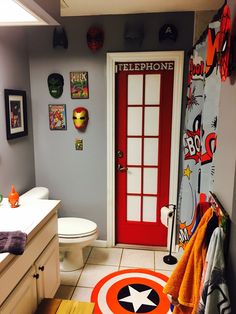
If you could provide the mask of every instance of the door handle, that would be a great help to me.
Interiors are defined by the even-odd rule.
[[[128,170],[128,168],[123,166],[120,164],[117,165],[117,170],[121,172],[124,172]]]

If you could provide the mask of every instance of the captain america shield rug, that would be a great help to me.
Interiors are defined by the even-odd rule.
[[[170,303],[166,295],[162,291],[168,279],[169,278],[160,273],[145,269],[128,269],[111,273],[98,282],[92,291],[91,300],[95,305],[94,314],[123,314],[138,313],[163,314],[172,313],[170,309]]]

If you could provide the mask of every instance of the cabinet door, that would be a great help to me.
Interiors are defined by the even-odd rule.
[[[1,308],[0,309],[0,313],[3,314],[31,314],[35,312],[37,308],[37,291],[36,280],[34,277],[35,272],[35,268],[31,267],[30,269],[3,304]]]
[[[38,303],[44,298],[53,298],[60,284],[60,279],[59,256],[59,247],[58,238],[56,235],[40,256],[35,263],[37,273],[40,275],[37,281],[38,297]]]

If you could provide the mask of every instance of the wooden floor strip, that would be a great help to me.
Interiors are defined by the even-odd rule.
[[[94,303],[84,302],[77,301],[71,300],[62,300],[62,301],[56,313],[57,314],[92,314],[93,312],[94,307]]]
[[[41,301],[35,314],[92,314],[94,309],[95,304],[94,303],[86,302],[82,302],[74,300],[51,299],[50,299],[46,298]]]

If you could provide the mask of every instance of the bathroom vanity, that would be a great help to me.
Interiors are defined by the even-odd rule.
[[[0,205],[0,231],[14,231],[19,230],[27,234],[27,243],[23,255],[15,255],[7,253],[0,253],[0,314],[8,314],[12,313],[17,314],[30,314],[34,313],[38,305],[43,298],[53,298],[60,284],[59,253],[57,218],[57,212],[60,206],[60,200],[27,199],[20,201],[20,206],[16,208],[11,208],[6,198]]]

